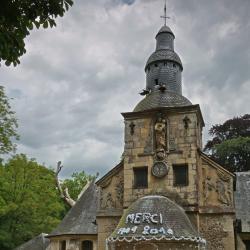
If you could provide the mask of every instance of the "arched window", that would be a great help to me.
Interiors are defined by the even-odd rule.
[[[82,250],[93,250],[93,242],[88,240],[84,241],[82,241]]]

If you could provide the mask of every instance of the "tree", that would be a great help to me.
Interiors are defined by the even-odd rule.
[[[226,166],[227,169],[232,172],[250,171],[250,137],[238,137],[238,138],[227,140],[220,144],[215,145],[215,151],[214,156],[217,161]]]
[[[3,154],[8,153],[14,150],[16,145],[14,144],[12,140],[15,139],[19,139],[16,128],[18,127],[17,120],[15,117],[15,112],[12,111],[10,106],[8,97],[4,94],[4,89],[1,85],[0,87],[0,154]]]
[[[44,166],[39,165],[34,159],[28,159],[24,154],[13,156],[5,165],[0,165],[0,250],[9,250],[25,242],[43,232],[49,232],[56,227],[65,214],[66,208],[59,195],[54,183],[54,172]]]
[[[73,5],[73,0],[1,0],[0,17],[0,64],[2,59],[8,67],[12,62],[15,66],[20,63],[19,58],[26,52],[24,39],[29,35],[34,26],[37,28],[41,27],[45,28],[56,26],[55,20],[58,16],[62,17],[69,8],[69,7]]]
[[[204,149],[213,159],[225,167],[231,172],[242,171],[250,171],[250,114],[246,114],[239,117],[235,117],[226,121],[222,124],[218,124],[213,126],[209,131],[209,133],[213,138],[206,143]]]
[[[64,188],[68,188],[70,196],[73,198],[71,199],[77,200],[79,195],[85,186],[87,184],[91,181],[95,179],[95,176],[88,175],[83,171],[79,172],[75,172],[72,174],[70,179],[65,179],[62,184],[62,185]]]
[[[83,192],[84,192],[90,183],[90,182],[95,180],[98,176],[99,175],[98,172],[96,176],[87,175],[84,171],[80,172],[81,173],[75,172],[72,174],[70,179],[66,179],[62,181],[60,180],[58,175],[63,167],[60,160],[57,164],[56,172],[55,173],[56,185],[61,197],[64,201],[69,207],[73,207],[78,199],[82,191]]]

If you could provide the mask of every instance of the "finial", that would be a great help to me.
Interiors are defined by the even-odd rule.
[[[164,12],[164,16],[161,16],[161,18],[163,18],[165,22],[164,24],[165,24],[166,27],[166,20],[171,18],[167,16],[166,2],[166,0],[165,1]]]

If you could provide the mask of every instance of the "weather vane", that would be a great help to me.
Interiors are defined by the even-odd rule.
[[[166,20],[171,18],[167,16],[166,2],[166,0],[165,1],[164,12],[164,16],[161,16],[161,18],[163,18],[165,22],[165,27],[166,25]]]

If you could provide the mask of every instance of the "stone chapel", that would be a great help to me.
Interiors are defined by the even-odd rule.
[[[121,113],[125,121],[124,138],[124,149],[122,161],[110,171],[96,182],[92,182],[84,193],[55,230],[46,236],[47,241],[46,250],[168,250],[192,249],[225,250],[246,249],[240,236],[239,222],[236,218],[234,187],[236,177],[214,161],[202,152],[202,131],[204,123],[199,104],[194,104],[182,95],[182,79],[183,65],[179,56],[175,51],[174,44],[175,35],[168,26],[164,25],[156,35],[156,49],[150,56],[145,65],[146,85],[141,94],[145,97],[137,104],[132,112]],[[245,228],[249,233],[250,225],[249,221]],[[250,239],[249,235],[245,234],[245,240]],[[249,216],[244,218],[244,222],[249,220]]]

